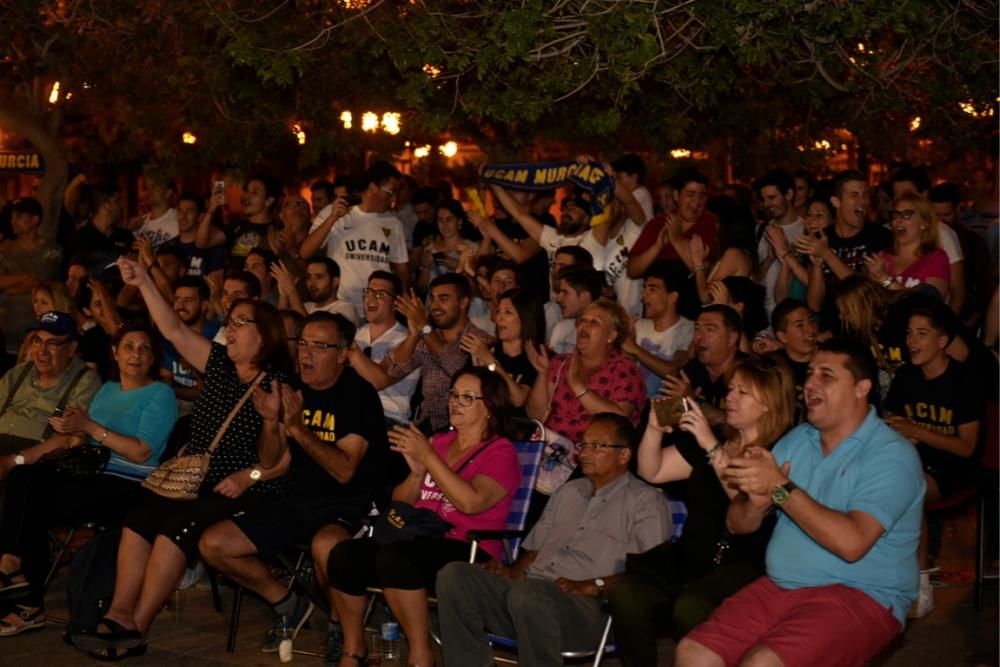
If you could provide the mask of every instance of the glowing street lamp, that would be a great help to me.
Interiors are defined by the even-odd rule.
[[[400,123],[400,114],[396,112],[385,112],[382,117],[381,122],[381,126],[385,132],[391,135],[395,135],[399,133],[401,128]]]
[[[197,137],[193,133],[185,131],[182,135],[182,142],[185,144],[192,145],[197,142]]]
[[[59,97],[61,84],[57,80],[53,85],[50,93],[49,100],[49,104],[57,104]]]
[[[296,137],[299,145],[304,145],[306,142],[306,134],[302,128],[299,124],[294,124],[292,127],[292,132]]]
[[[362,114],[362,124],[361,126],[363,131],[372,133],[376,132],[379,126],[379,117],[373,112],[369,111]]]
[[[448,158],[454,157],[458,151],[458,146],[456,142],[452,141],[449,141],[443,145],[439,146],[439,152],[443,155]]]
[[[340,115],[340,120],[342,121],[344,129],[351,129],[353,125],[353,114],[349,111],[343,111]]]
[[[690,157],[691,151],[687,149],[681,148],[670,150],[670,156],[676,159],[680,159]]]
[[[414,158],[419,159],[425,158],[429,156],[432,148],[430,145],[425,145],[420,147],[415,148],[413,152]]]

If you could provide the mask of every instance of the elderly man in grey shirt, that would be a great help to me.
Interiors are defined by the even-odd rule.
[[[608,412],[595,415],[578,446],[580,466],[586,478],[568,482],[552,497],[538,523],[526,538],[520,557],[511,567],[492,561],[483,566],[460,563],[449,564],[438,574],[437,587],[445,663],[450,667],[477,667],[495,664],[485,631],[517,639],[521,666],[562,665],[561,651],[595,648],[607,618],[600,603],[624,571],[626,554],[643,552],[669,539],[672,524],[664,495],[628,472],[629,462],[634,455],[635,433],[628,419]]]

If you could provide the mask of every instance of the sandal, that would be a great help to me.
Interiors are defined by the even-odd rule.
[[[20,619],[20,624],[12,624],[0,617],[0,637],[14,636],[23,632],[36,630],[44,628],[46,624],[46,618],[44,609],[40,607],[34,608],[23,605],[16,605],[4,616],[15,615]]]
[[[114,662],[129,658],[142,656],[147,653],[148,646],[145,642],[134,647],[125,649],[122,648],[108,647],[98,651],[90,651],[88,654],[93,658],[100,661],[110,662]]]
[[[15,582],[13,579],[16,577],[24,577],[23,573],[21,569],[8,573],[0,572],[0,595],[5,595],[9,593],[27,588],[29,586],[29,582],[25,580]]]
[[[102,624],[111,631],[105,632],[100,632],[96,630],[80,632],[72,636],[72,642],[75,647],[81,650],[91,652],[107,649],[134,649],[144,643],[143,635],[138,630],[128,629],[112,619],[105,617],[99,621],[98,625]]]

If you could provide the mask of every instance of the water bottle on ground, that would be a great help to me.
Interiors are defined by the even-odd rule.
[[[381,625],[381,667],[397,667],[401,664],[400,641],[400,636],[399,623],[392,621],[387,621]]]

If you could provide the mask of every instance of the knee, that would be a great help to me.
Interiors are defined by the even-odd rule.
[[[685,638],[678,643],[675,654],[674,667],[706,667],[720,665],[724,665],[723,661],[713,652],[701,644],[690,639]]]
[[[687,591],[678,598],[673,608],[672,621],[672,626],[677,636],[682,636],[707,619],[717,606],[716,601],[696,592]]]
[[[779,656],[773,651],[765,646],[756,646],[749,651],[740,663],[741,667],[783,667],[783,663]]]
[[[317,532],[312,539],[310,549],[312,559],[317,568],[327,569],[324,566],[328,563],[331,553],[336,546],[350,537],[342,528],[332,526],[328,526]]]
[[[453,562],[446,565],[437,573],[435,590],[439,599],[451,599],[465,588],[469,569],[475,567],[467,563],[457,562]]]
[[[204,532],[199,539],[198,548],[200,553],[206,562],[214,566],[225,559],[229,554],[227,546],[230,542],[227,535],[227,531],[224,530],[222,524],[216,524]]]
[[[349,541],[345,541],[334,546],[328,553],[326,557],[326,569],[328,581],[330,586],[341,590],[345,589],[350,581],[354,560],[352,557]]]
[[[525,581],[511,587],[507,597],[507,608],[511,618],[544,618],[543,614],[548,606],[549,597],[544,590],[545,586],[543,582]]]
[[[633,575],[626,575],[615,584],[608,594],[608,607],[613,619],[621,619],[638,616],[645,616],[646,612],[645,606],[642,602],[644,592],[646,592],[651,584],[640,577]]]

